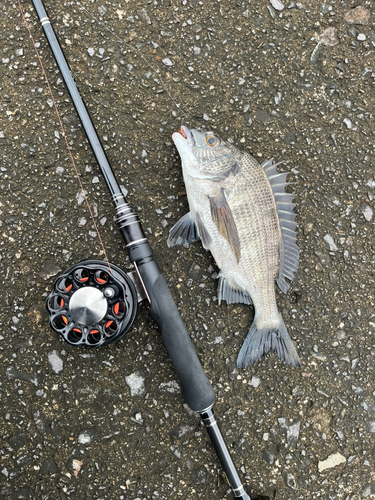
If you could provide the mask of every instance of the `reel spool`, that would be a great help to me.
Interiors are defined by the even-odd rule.
[[[68,344],[78,346],[87,345],[93,347],[98,347],[110,344],[121,338],[131,328],[137,309],[137,292],[131,279],[117,266],[100,261],[85,261],[71,267],[54,282],[53,290],[47,299],[46,306],[50,316],[50,324],[53,330],[62,335]]]

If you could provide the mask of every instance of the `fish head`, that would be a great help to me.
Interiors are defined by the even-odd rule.
[[[179,152],[181,159],[183,171],[195,178],[215,181],[224,179],[231,173],[235,174],[238,169],[238,164],[242,157],[242,153],[222,140],[217,135],[212,132],[204,132],[194,129],[190,129],[185,126],[181,126],[181,129],[172,134],[172,138]]]

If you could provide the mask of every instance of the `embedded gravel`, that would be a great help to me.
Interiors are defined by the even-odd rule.
[[[357,500],[375,496],[375,413],[374,208],[375,10],[373,1],[259,0],[213,1],[185,0],[123,1],[87,0],[74,2],[57,0],[45,4],[116,174],[141,221],[185,321],[206,372],[216,391],[215,412],[250,496],[267,495],[273,499],[334,499]],[[15,0],[1,3],[0,34],[0,265],[1,287],[0,332],[0,499],[199,499],[214,500],[233,498],[199,417],[186,408],[170,361],[145,306],[141,306],[130,334],[116,343],[97,350],[71,347],[50,329],[44,303],[58,274],[79,261],[105,258],[72,166],[39,62]],[[272,157],[283,162],[296,194],[300,266],[289,293],[277,295],[279,307],[302,361],[301,370],[285,366],[273,355],[244,370],[236,369],[236,358],[254,314],[250,306],[217,304],[217,267],[199,242],[187,248],[167,248],[168,229],[188,210],[179,158],[170,136],[182,124],[210,129],[262,161]],[[126,270],[132,269],[116,226],[110,198],[30,2],[21,2],[53,90],[80,176],[110,261]]]

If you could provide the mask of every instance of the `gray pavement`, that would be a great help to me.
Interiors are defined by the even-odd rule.
[[[374,220],[375,178],[374,161],[375,7],[373,1],[192,1],[187,0],[56,2],[45,3],[79,87],[103,141],[114,170],[141,219],[218,399],[214,408],[249,495],[267,495],[276,500],[320,498],[354,500],[375,496],[375,401]],[[3,0],[0,24],[0,267],[1,275],[0,344],[0,499],[216,499],[233,498],[199,418],[184,405],[177,380],[158,333],[143,305],[128,336],[102,350],[71,347],[49,328],[44,302],[56,277],[71,265],[84,260],[105,258],[79,188],[37,57],[15,1]],[[236,369],[236,357],[252,321],[252,307],[216,303],[217,267],[200,243],[178,249],[165,246],[170,227],[188,210],[179,158],[170,136],[182,123],[213,130],[262,161],[272,157],[283,163],[296,194],[300,266],[289,293],[277,295],[278,305],[301,358],[302,369],[292,369],[271,355],[245,370]],[[82,181],[110,261],[128,271],[131,267],[114,222],[111,201],[30,3],[21,2],[50,81]]]

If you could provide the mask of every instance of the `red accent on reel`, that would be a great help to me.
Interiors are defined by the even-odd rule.
[[[111,343],[122,337],[130,328],[136,313],[137,301],[137,294],[131,279],[117,267],[100,261],[86,261],[73,266],[55,281],[53,290],[47,299],[46,305],[50,315],[50,325],[57,333],[61,334],[69,345],[97,347]]]

